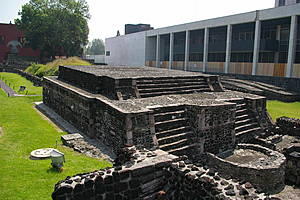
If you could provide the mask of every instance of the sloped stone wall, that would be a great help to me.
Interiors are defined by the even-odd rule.
[[[90,96],[68,87],[66,84],[54,79],[44,78],[43,99],[44,103],[62,117],[91,138],[96,138],[102,141],[105,145],[109,146],[112,150],[116,151],[126,145],[141,145],[150,148],[154,146],[153,139],[155,133],[153,128],[154,126],[153,116],[150,112],[137,112],[127,113],[119,109],[113,105],[101,99]]]

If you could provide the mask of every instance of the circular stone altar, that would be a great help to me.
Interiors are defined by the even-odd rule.
[[[43,149],[38,149],[31,152],[30,156],[32,157],[30,158],[37,159],[45,159],[50,157],[50,153],[54,150],[56,149],[50,148],[41,148]]]
[[[233,178],[237,178],[242,180],[251,182],[251,183],[265,192],[268,192],[280,190],[284,186],[285,168],[285,163],[286,159],[283,154],[277,152],[267,148],[258,145],[248,144],[240,144],[233,150],[227,151],[223,153],[217,155],[209,154],[209,165],[215,167],[222,174],[230,175]]]

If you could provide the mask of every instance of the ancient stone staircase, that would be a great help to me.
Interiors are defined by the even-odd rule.
[[[243,142],[247,142],[253,138],[254,136],[263,132],[262,128],[261,128],[256,119],[247,108],[245,103],[242,101],[235,101],[233,102],[237,104],[236,116],[235,127],[235,131],[237,142],[241,143]]]
[[[231,90],[239,91],[249,93],[265,96],[269,99],[272,99],[288,102],[298,101],[300,98],[300,94],[298,94],[294,92],[287,91],[287,89],[273,85],[260,82],[256,81],[243,80],[227,77],[223,76],[225,77],[222,77],[222,83],[225,88]]]
[[[169,153],[176,155],[184,155],[186,152],[191,150],[191,148],[195,146],[191,144],[191,138],[192,133],[191,128],[188,124],[187,120],[185,116],[185,110],[183,106],[177,106],[173,107],[165,107],[153,110],[155,111],[154,117],[155,119],[155,126],[156,136],[158,140],[159,148]]]
[[[143,98],[159,96],[163,95],[180,94],[186,94],[198,92],[207,92],[211,91],[211,89],[208,84],[204,77],[162,77],[160,78],[148,78],[138,79],[136,82],[137,90],[139,94],[139,97]]]

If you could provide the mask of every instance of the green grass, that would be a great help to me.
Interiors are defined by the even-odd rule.
[[[90,63],[81,59],[77,57],[69,57],[71,58],[61,59],[57,59],[53,61],[46,64],[46,65],[40,64],[36,64],[34,63],[32,64],[24,71],[34,75],[35,75],[39,77],[48,76],[57,76],[58,74],[58,67],[62,65],[62,66],[67,65],[78,65],[80,66],[91,65]]]
[[[19,94],[34,95],[41,95],[42,93],[42,87],[35,87],[31,81],[29,81],[25,78],[17,74],[13,73],[0,72],[0,79],[6,83],[8,85],[15,91]],[[19,90],[20,86],[25,86],[27,90],[18,92],[20,91]]]
[[[277,118],[284,116],[292,118],[300,119],[300,102],[288,103],[277,101],[267,101],[267,109],[273,120],[274,121],[276,121]]]
[[[45,120],[33,109],[33,101],[41,101],[41,97],[12,97],[8,98],[2,89],[0,89],[0,127],[2,127],[3,133],[0,137],[0,200],[20,200],[18,199],[38,200],[51,199],[51,193],[53,192],[54,186],[58,181],[66,178],[66,176],[71,176],[80,173],[87,172],[110,166],[112,165],[107,161],[90,158],[73,151],[72,149],[62,146],[60,140],[60,136],[66,133],[59,132],[51,125],[49,121]],[[30,152],[38,148],[55,147],[57,140],[59,144],[57,149],[65,154],[66,161],[63,172],[59,173],[52,169],[50,160],[33,160],[29,159]]]

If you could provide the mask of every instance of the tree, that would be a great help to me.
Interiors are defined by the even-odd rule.
[[[30,0],[30,2],[22,6],[22,10],[19,14],[21,18],[15,20],[17,27],[24,32],[26,40],[28,41],[30,46],[34,49],[41,49],[41,56],[52,57],[56,55],[77,56],[82,54],[83,48],[88,42],[88,36],[89,30],[87,21],[90,17],[88,3],[84,0]]]
[[[87,48],[86,53],[86,54],[95,55],[104,55],[105,51],[105,48],[104,43],[102,39],[93,39],[92,42],[90,42]]]

